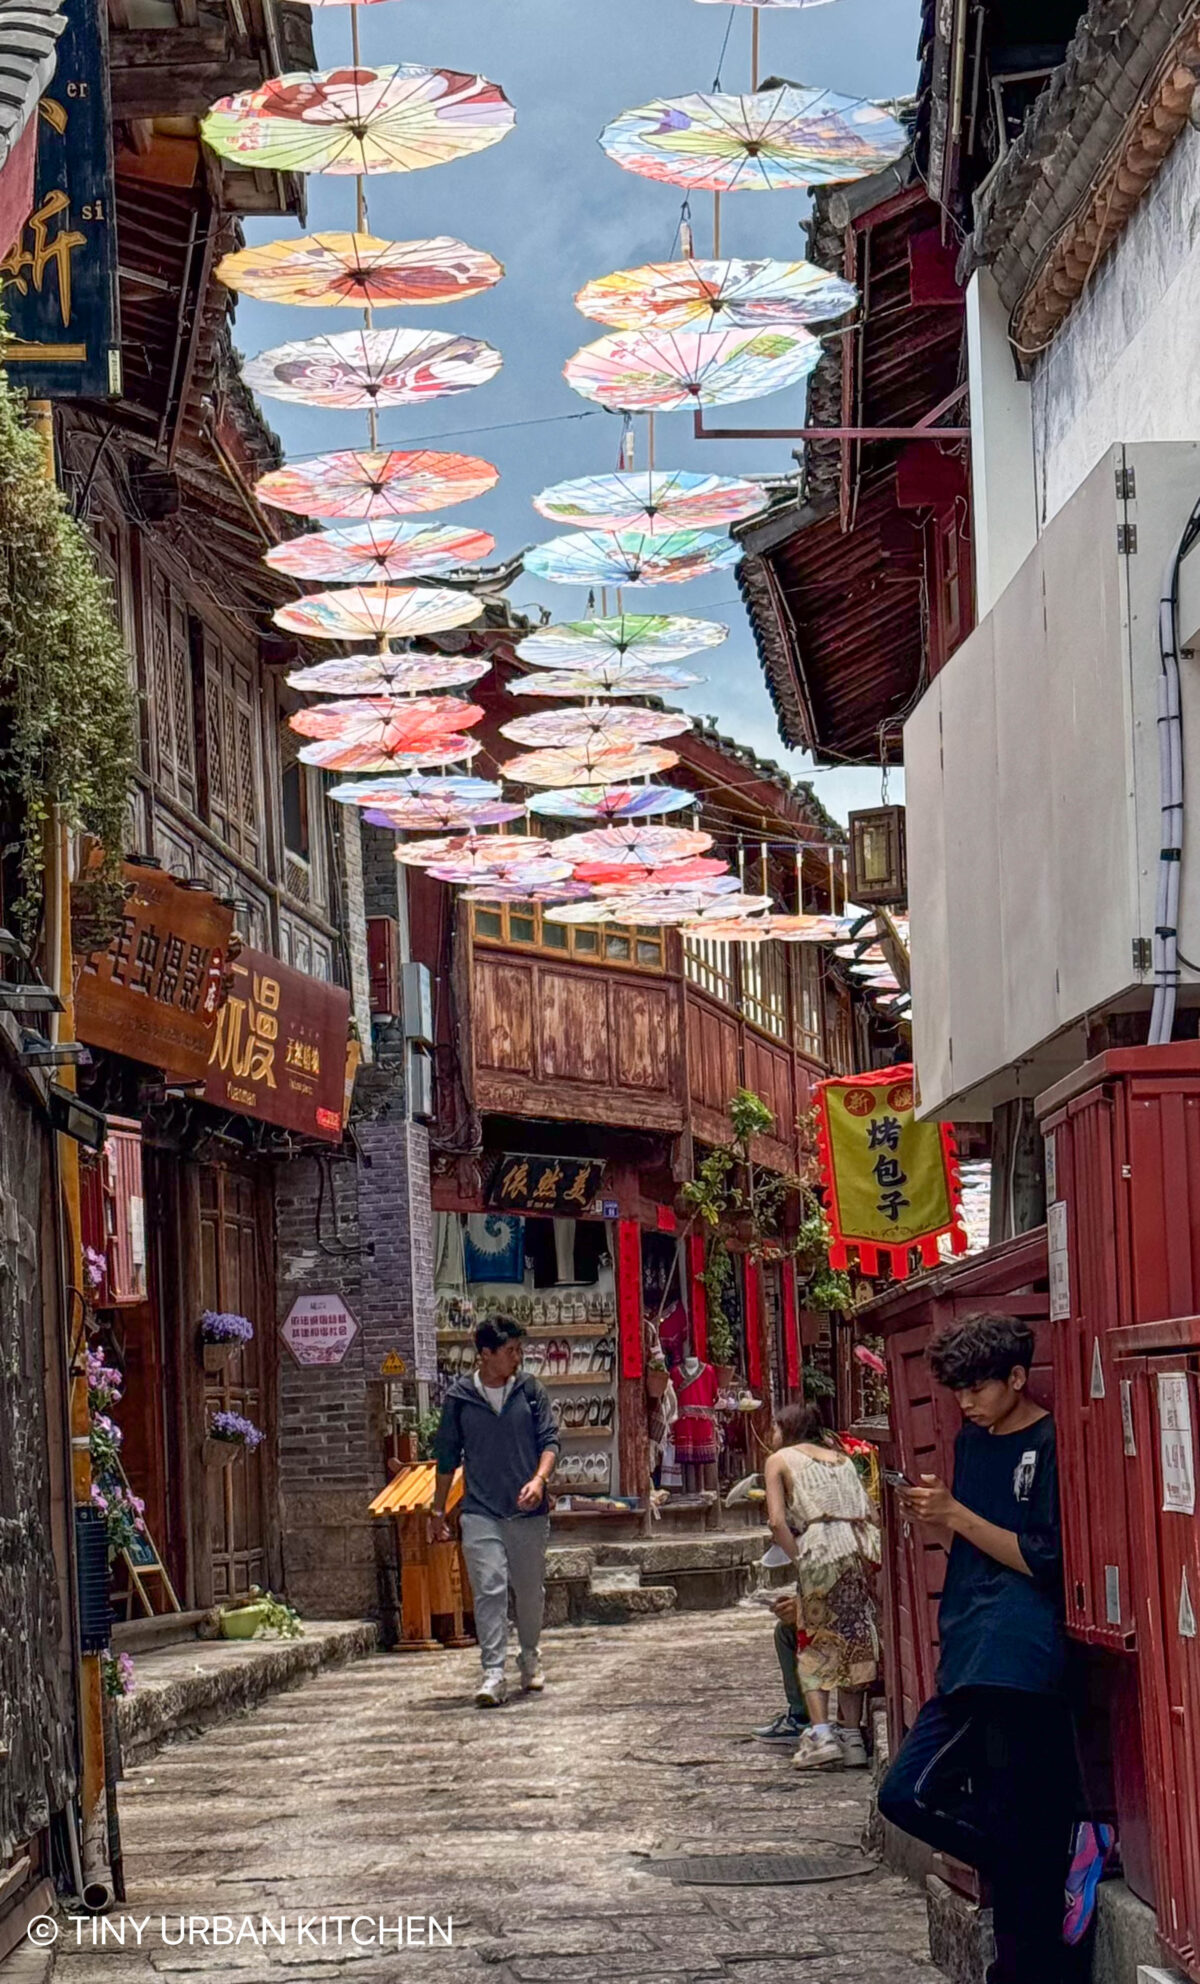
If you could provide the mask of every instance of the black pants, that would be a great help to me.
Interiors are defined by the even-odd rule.
[[[790,1713],[796,1722],[803,1723],[809,1720],[804,1694],[796,1670],[797,1642],[797,1629],[781,1620],[776,1623],[774,1636],[776,1653],[780,1666],[784,1689]]]
[[[989,1975],[990,1984],[1061,1984],[1067,1973],[1063,1941],[1064,1893],[1078,1794],[1073,1732],[1067,1704],[1056,1698],[1005,1689],[980,1688],[935,1697],[924,1706],[879,1791],[880,1814],[900,1829],[976,1868],[991,1881],[997,1959]]]

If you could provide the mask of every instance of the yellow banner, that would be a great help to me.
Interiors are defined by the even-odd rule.
[[[889,1248],[913,1246],[951,1226],[957,1212],[941,1125],[914,1121],[914,1088],[910,1074],[893,1068],[874,1078],[822,1082],[819,1093],[826,1137],[830,1221],[837,1239]]]

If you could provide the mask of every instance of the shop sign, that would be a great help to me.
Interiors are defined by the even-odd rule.
[[[1163,1489],[1162,1511],[1192,1515],[1195,1511],[1195,1487],[1192,1422],[1188,1375],[1184,1371],[1158,1374],[1158,1396],[1160,1435],[1160,1453]]]
[[[548,1157],[516,1153],[503,1155],[495,1171],[488,1190],[488,1203],[494,1207],[584,1218],[589,1213],[600,1188],[605,1168],[605,1160]]]
[[[346,990],[296,971],[267,954],[243,948],[232,968],[230,989],[211,1042],[204,1101],[335,1143],[341,1140],[345,1109],[350,996]]]
[[[304,1295],[295,1301],[281,1329],[283,1340],[299,1366],[334,1366],[342,1362],[358,1329],[358,1324],[339,1294]]]
[[[115,236],[105,0],[59,0],[68,23],[58,41],[55,75],[38,106],[34,205],[13,248],[0,264],[0,300],[7,326],[3,357],[15,383],[35,398],[117,396],[121,390],[120,340],[117,321]]]
[[[850,1265],[853,1251],[863,1275],[874,1277],[885,1263],[899,1280],[909,1273],[911,1249],[919,1249],[922,1266],[938,1264],[940,1239],[947,1236],[953,1253],[965,1253],[970,1243],[963,1223],[955,1137],[948,1124],[917,1122],[913,1067],[902,1063],[865,1075],[823,1080],[814,1089],[818,1147],[826,1215],[831,1229],[830,1266],[842,1270]]]
[[[127,865],[124,871],[128,891],[119,930],[106,951],[93,953],[83,959],[75,992],[77,1033],[79,1040],[153,1066],[178,1079],[199,1082],[204,1076],[213,1048],[233,925],[233,912],[207,891],[187,888],[159,869]]]

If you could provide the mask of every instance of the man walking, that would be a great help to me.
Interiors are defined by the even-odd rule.
[[[982,1871],[991,1881],[996,1952],[988,1984],[1060,1984],[1066,1974],[1064,1938],[1076,1943],[1086,1927],[1112,1835],[1108,1827],[1079,1826],[1079,1849],[1071,1861],[1072,1830],[1079,1795],[1071,1715],[1065,1694],[1066,1643],[1062,1619],[1061,1533],[1054,1424],[1025,1392],[1035,1344],[1031,1327],[1016,1318],[984,1314],[968,1318],[936,1339],[928,1355],[936,1379],[955,1394],[965,1422],[956,1440],[953,1490],[930,1476],[900,1491],[901,1511],[950,1547],[939,1613],[940,1657],[937,1694],[924,1705],[878,1794],[879,1812],[899,1828]]]
[[[437,1473],[431,1536],[435,1542],[449,1539],[445,1505],[455,1470],[464,1465],[464,1495],[461,1507],[462,1548],[473,1595],[474,1617],[484,1673],[474,1700],[479,1707],[493,1707],[505,1702],[509,1585],[514,1592],[522,1692],[540,1692],[544,1686],[539,1647],[544,1608],[545,1559],[549,1535],[546,1485],[559,1454],[559,1440],[546,1391],[536,1380],[520,1373],[524,1330],[505,1317],[483,1319],[474,1333],[479,1365],[473,1375],[456,1380],[445,1399],[434,1445]]]

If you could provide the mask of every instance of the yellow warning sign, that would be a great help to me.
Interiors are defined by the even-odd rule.
[[[387,1353],[380,1367],[381,1375],[388,1377],[402,1377],[407,1375],[408,1366],[402,1355],[396,1349]]]

